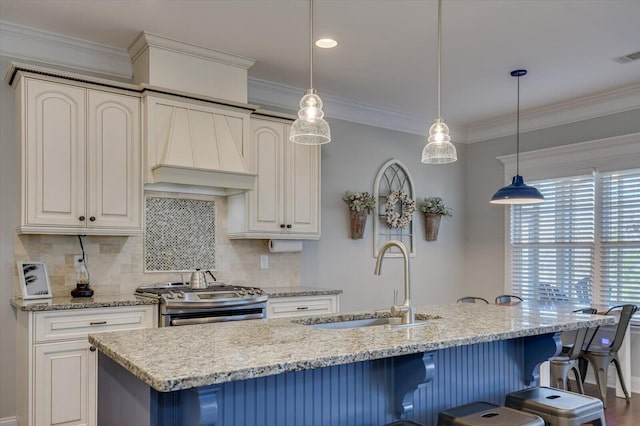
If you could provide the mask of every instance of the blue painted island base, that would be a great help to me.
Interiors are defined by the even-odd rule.
[[[383,425],[399,419],[410,419],[426,425],[436,425],[439,411],[479,400],[502,405],[506,394],[536,384],[538,364],[559,351],[559,340],[555,333],[438,350],[430,352],[288,373],[167,393],[151,390],[151,424],[164,426],[193,425],[255,426],[346,425]]]
[[[158,392],[147,387],[149,400],[149,424],[163,426],[209,425],[223,426],[293,425],[326,426],[383,425],[399,419],[410,419],[426,425],[436,425],[438,413],[445,409],[480,400],[503,406],[506,394],[536,384],[538,364],[561,350],[557,334],[542,335],[450,348],[430,352],[287,373],[172,392]],[[125,373],[130,374],[105,357],[101,357],[110,370],[116,366]],[[100,396],[99,405],[114,403]],[[99,406],[99,413],[109,408]]]

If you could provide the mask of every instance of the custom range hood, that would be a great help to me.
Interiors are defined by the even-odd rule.
[[[199,192],[220,195],[229,195],[255,188],[256,175],[249,172],[243,154],[243,147],[248,141],[250,125],[250,114],[256,110],[256,106],[247,104],[247,71],[255,62],[249,59],[173,40],[143,32],[128,49],[133,65],[133,81],[142,87],[143,99],[145,161],[145,189],[185,192]]]

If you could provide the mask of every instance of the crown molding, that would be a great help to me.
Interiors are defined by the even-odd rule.
[[[505,178],[513,176],[519,166],[520,174],[526,178],[532,180],[589,174],[595,169],[605,172],[610,171],[637,168],[640,160],[640,133],[629,134],[553,147],[537,150],[499,156],[496,158],[504,164]]]
[[[431,122],[422,117],[411,116],[394,111],[384,109],[369,105],[354,102],[341,98],[324,94],[320,94],[324,104],[323,109],[327,118],[333,118],[422,136],[427,134]],[[251,103],[261,104],[289,111],[297,110],[300,100],[304,93],[304,89],[254,78],[249,78],[248,96]],[[454,142],[464,142],[464,128],[449,125],[451,133],[455,138]]]
[[[22,60],[33,61],[114,77],[120,79],[130,80],[132,75],[132,66],[127,50],[88,41],[55,33],[15,24],[0,20],[0,55]]]
[[[520,112],[520,132],[524,133],[562,125],[613,114],[640,108],[640,84],[637,84],[605,92],[595,94],[531,110]],[[467,126],[467,143],[479,142],[515,134],[516,121],[515,114],[509,114]]]
[[[225,64],[247,70],[255,64],[255,60],[225,52],[219,51],[188,43],[175,40],[151,33],[142,31],[133,43],[129,46],[128,50],[131,61],[135,61],[139,55],[140,55],[150,47],[153,47],[164,50],[192,56],[198,58]]]
[[[128,49],[109,46],[0,20],[0,55],[27,61],[33,61],[126,80],[131,80],[132,67]],[[520,122],[521,132],[528,132],[640,108],[640,84],[622,88],[532,110],[521,112]],[[328,95],[322,95],[327,117],[418,135],[425,136],[431,123],[428,118],[409,115]],[[262,104],[289,111],[296,109],[304,89],[254,78],[248,78],[249,99],[253,103]],[[449,125],[455,143],[473,143],[515,134],[515,113],[465,126]]]

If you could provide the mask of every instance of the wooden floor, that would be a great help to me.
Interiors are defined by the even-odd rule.
[[[640,425],[640,394],[632,394],[631,403],[627,404],[624,398],[617,398],[615,395],[615,388],[608,388],[607,397],[607,408],[605,411],[607,426],[636,426]],[[591,396],[596,396],[597,394],[595,385],[585,384],[585,393]]]

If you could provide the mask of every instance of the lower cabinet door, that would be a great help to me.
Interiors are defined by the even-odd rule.
[[[96,377],[97,365],[97,352],[90,349],[91,345],[85,341],[35,345],[35,383],[39,384],[35,390],[34,413],[35,425],[97,425],[96,415],[97,385]]]

